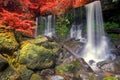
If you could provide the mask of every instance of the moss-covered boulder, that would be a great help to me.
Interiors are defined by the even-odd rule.
[[[80,62],[79,61],[75,59],[75,60],[68,62],[63,63],[56,67],[56,71],[61,74],[63,74],[65,72],[75,73],[76,71],[80,70],[81,66],[82,66]]]
[[[32,80],[43,80],[40,75],[36,74],[32,74],[31,78],[29,79]]]
[[[19,53],[20,57],[19,55],[19,61],[21,64],[25,64],[27,67],[28,68],[33,70],[36,69],[41,69],[48,68],[54,65],[55,58],[56,54],[54,53],[57,53],[58,49],[59,49],[57,44],[53,42],[48,42],[48,40],[44,37],[42,38],[41,36],[39,40],[39,38],[27,41],[25,41],[23,42],[20,50]]]
[[[108,77],[103,78],[103,80],[119,80],[117,78],[110,76]]]
[[[81,64],[81,61],[77,59],[73,59],[73,60],[66,62],[63,63],[57,66],[56,66],[55,70],[56,68],[56,73],[59,75],[63,76],[65,79],[66,80],[98,80],[93,72],[88,72],[84,69],[86,69],[85,66],[85,64],[84,66],[82,62]]]
[[[9,31],[8,32],[6,31],[1,31],[1,28],[0,30],[0,49],[1,53],[3,51],[8,51],[17,49],[17,48],[19,45],[16,40],[15,37],[14,33]]]

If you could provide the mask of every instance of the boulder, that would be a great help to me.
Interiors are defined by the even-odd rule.
[[[19,45],[15,38],[15,36],[13,32],[7,31],[9,32],[5,31],[6,32],[0,31],[0,52],[7,52],[8,50],[8,52],[12,50],[16,50],[17,49]]]
[[[54,75],[55,73],[56,72],[52,69],[45,69],[41,71],[40,74],[41,76],[45,76]]]
[[[58,75],[62,75],[63,76],[65,80],[100,80],[98,79],[97,78],[94,73],[93,71],[92,73],[91,69],[89,72],[86,66],[85,68],[86,64],[85,65],[82,63],[83,62],[77,59],[73,59],[72,61],[65,62],[60,64],[57,66],[56,66],[55,70],[56,68],[56,72]]]
[[[114,60],[112,61],[104,61],[100,62],[97,64],[99,68],[103,71],[111,72],[116,74],[120,74],[120,63],[119,65],[120,61],[120,58],[119,57]]]
[[[36,74],[32,74],[31,78],[29,79],[32,80],[43,80],[40,75]]]
[[[21,79],[22,80],[30,80],[31,76],[33,73],[33,71],[28,69],[27,69],[25,65],[21,65],[16,69],[18,70],[16,70],[19,75],[20,75]]]
[[[44,37],[40,37],[40,38],[39,40],[39,38],[23,42],[20,50],[19,62],[22,64],[26,65],[27,67],[28,68],[34,70],[38,69],[40,70],[46,68],[52,67],[53,66],[55,62],[55,58],[56,54],[59,49],[58,45],[54,42],[48,42],[46,38]],[[39,41],[40,39],[41,41]]]

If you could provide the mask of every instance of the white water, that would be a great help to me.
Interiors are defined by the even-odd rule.
[[[55,20],[55,16],[53,15],[48,15],[47,17],[43,17],[43,18],[45,21],[44,25],[45,23],[45,28],[44,35],[47,36],[52,37],[55,33],[55,23],[54,25]]]
[[[36,22],[35,31],[34,38],[36,38],[38,34],[38,25],[39,19],[40,18],[36,17]]]
[[[72,24],[71,31],[70,29],[70,34],[71,38],[75,38],[77,41],[77,39],[81,39],[82,38],[82,34],[81,25],[78,25]]]
[[[81,11],[82,11],[79,7],[78,9],[74,9],[74,17],[75,19],[72,24],[70,31],[70,38],[77,40],[80,40],[80,42],[86,42],[84,38],[82,36],[82,30],[83,24],[80,22],[82,22],[82,18],[78,15],[81,15],[82,17]],[[77,21],[76,19],[77,17]],[[77,15],[76,16],[76,14],[77,14]]]
[[[110,50],[108,46],[107,39],[105,36],[104,28],[103,24],[103,20],[102,15],[101,5],[100,1],[95,1],[91,3],[86,5],[85,8],[86,6],[87,16],[87,42],[85,47],[82,53],[83,53],[83,57],[88,63],[92,60],[96,62],[107,60],[107,59],[112,58],[112,55],[110,54]]]

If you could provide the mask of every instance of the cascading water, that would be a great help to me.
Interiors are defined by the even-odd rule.
[[[38,34],[38,25],[39,19],[40,18],[36,17],[36,22],[35,33],[34,38],[36,38]]]
[[[74,9],[74,14],[73,12],[74,16],[74,20],[71,27],[70,32],[70,37],[75,39],[76,40],[80,40],[80,42],[85,42],[85,40],[82,36],[82,29],[83,25],[82,20],[83,22],[82,17],[82,13],[81,15],[82,8],[77,8],[79,9]]]
[[[77,39],[81,39],[82,37],[82,32],[81,25],[78,25],[72,24],[71,31],[70,29],[70,34],[71,38],[75,38],[77,41]]]
[[[83,53],[83,58],[89,63],[91,60],[97,62],[109,59],[109,58],[113,58],[111,54],[110,55],[110,50],[107,42],[108,42],[106,37],[105,36],[104,28],[103,23],[102,13],[101,9],[101,5],[100,1],[95,1],[91,3],[86,5],[85,8],[86,6],[87,14],[87,42],[85,47],[82,53]]]
[[[44,35],[47,36],[52,37],[55,33],[55,23],[54,25],[55,21],[55,16],[53,15],[48,15],[47,17],[43,17],[44,21],[45,27]]]

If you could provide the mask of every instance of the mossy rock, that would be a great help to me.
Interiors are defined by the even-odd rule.
[[[43,80],[40,75],[36,74],[32,74],[31,78],[29,79],[32,80]]]
[[[78,61],[80,60],[75,59],[75,60],[68,62],[63,63],[55,67],[57,68],[55,68],[56,70],[59,74],[63,74],[67,72],[70,73],[76,73],[74,72],[79,71],[82,66],[80,62]]]
[[[117,78],[110,76],[108,77],[103,78],[103,80],[119,80]]]
[[[13,50],[17,49],[17,48],[19,45],[16,40],[15,37],[14,33],[9,31],[7,32],[0,32],[0,50],[5,51]]]
[[[97,78],[93,72],[88,72],[86,71],[87,67],[86,69],[85,66],[80,60],[76,59],[72,59],[72,60],[62,63],[55,67],[56,72],[59,76],[60,75],[66,79],[64,80],[71,80],[69,79],[76,80],[85,80],[83,79],[88,80],[100,80],[98,79]]]
[[[23,43],[20,50],[19,62],[22,64],[24,64],[28,67],[26,68],[33,69],[39,69],[48,68],[54,65],[54,62],[56,54],[59,49],[59,48],[56,43],[50,42],[45,42],[43,43],[42,41],[42,44],[38,44],[37,42],[37,44],[33,42],[35,41],[31,40],[28,40],[30,41],[23,42]],[[34,40],[36,40],[35,38]]]
[[[33,71],[28,69],[27,69],[25,65],[21,65],[17,68],[16,72],[17,70],[17,74],[18,72],[21,78],[21,80],[30,80],[30,78],[33,73]]]

